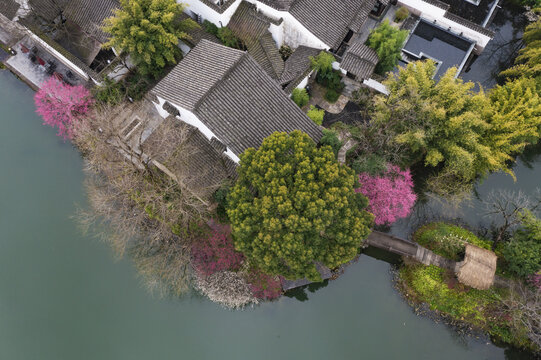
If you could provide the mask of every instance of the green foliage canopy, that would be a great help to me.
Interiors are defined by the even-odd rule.
[[[478,92],[473,91],[474,84],[455,78],[456,68],[450,68],[437,82],[432,78],[436,70],[434,61],[413,62],[400,70],[398,76],[390,74],[384,83],[390,91],[389,97],[376,96],[373,115],[376,126],[385,128],[387,133],[394,134],[394,141],[405,147],[405,161],[408,165],[419,162],[432,169],[434,174],[431,190],[445,195],[457,190],[462,191],[479,176],[483,176],[492,171],[505,171],[512,175],[507,163],[529,143],[535,143],[539,137],[540,115],[540,99],[531,80],[523,79],[497,87],[487,96],[482,89]]]
[[[370,35],[367,41],[367,45],[376,51],[379,58],[379,61],[375,70],[377,73],[382,74],[393,69],[400,59],[402,46],[408,34],[408,31],[397,29],[390,25],[389,21],[387,19],[378,26],[378,27],[371,31]]]
[[[352,170],[338,163],[330,146],[318,148],[309,136],[299,131],[288,133],[275,133],[264,140],[259,150],[247,149],[241,157],[238,181],[229,194],[227,212],[230,219],[236,248],[265,273],[284,276],[290,279],[305,278],[321,280],[314,262],[320,262],[329,267],[334,268],[354,258],[364,238],[369,234],[373,216],[364,210],[367,205],[367,198],[354,192],[355,176]]]
[[[541,269],[541,220],[537,218],[534,214],[526,210],[521,213],[522,228],[518,229],[513,235],[511,241],[507,243],[503,251],[503,255],[510,270],[517,275],[521,277],[525,277],[534,273]]]
[[[323,109],[319,109],[312,105],[311,104],[310,108],[307,113],[307,116],[318,125],[322,125],[322,124],[324,117],[325,112]]]
[[[309,96],[305,88],[302,89],[296,88],[292,90],[292,95],[291,97],[294,102],[301,108],[307,104],[309,100]]]
[[[141,74],[157,77],[166,65],[176,63],[176,57],[180,55],[180,51],[177,45],[180,39],[188,39],[189,35],[185,32],[198,25],[190,19],[177,21],[184,8],[184,4],[179,4],[174,0],[120,0],[120,9],[115,10],[113,16],[105,20],[103,30],[111,35],[110,39],[104,46],[129,53],[136,64]]]

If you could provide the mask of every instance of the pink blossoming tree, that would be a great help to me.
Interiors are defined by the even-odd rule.
[[[409,170],[403,171],[397,166],[389,164],[386,171],[380,175],[372,175],[368,173],[363,173],[359,174],[359,181],[361,186],[355,191],[360,192],[369,199],[369,209],[375,216],[375,225],[387,225],[395,222],[398,218],[402,218],[409,215],[416,200],[416,196],[413,190],[413,183],[411,174]]]
[[[44,124],[54,127],[58,129],[57,135],[66,138],[72,139],[74,126],[89,110],[93,102],[93,100],[88,90],[82,86],[71,86],[64,83],[53,77],[43,83],[39,91],[35,94],[34,99],[37,113],[42,116]]]
[[[225,227],[222,227],[213,229],[210,236],[195,243],[192,247],[191,251],[194,268],[203,275],[208,276],[220,271],[231,270],[233,271],[238,269],[244,259],[243,254],[235,250],[233,242],[229,230]]]

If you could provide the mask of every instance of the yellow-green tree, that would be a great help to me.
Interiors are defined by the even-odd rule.
[[[142,75],[150,74],[157,77],[166,65],[176,63],[176,59],[180,54],[178,43],[179,39],[185,39],[190,38],[186,31],[199,25],[189,19],[178,21],[185,5],[179,4],[174,0],[120,0],[120,9],[115,10],[113,16],[105,20],[104,31],[111,34],[111,39],[103,46],[129,53]]]
[[[499,153],[502,158],[497,162],[511,160],[513,155],[521,153],[526,145],[537,143],[541,135],[541,98],[536,89],[536,83],[534,79],[528,78],[520,78],[515,80],[506,82],[504,85],[496,87],[490,91],[489,96],[493,112],[489,122],[491,126],[484,140],[494,149],[499,149]]]
[[[541,89],[541,17],[536,22],[532,23],[526,27],[523,36],[524,48],[520,50],[520,54],[515,60],[515,65],[501,73],[502,76],[514,78],[523,77],[533,78],[536,79],[538,90]],[[541,7],[535,10],[537,13],[541,13]]]
[[[435,72],[435,63],[431,61],[412,63],[400,70],[398,76],[390,75],[384,83],[390,91],[389,97],[379,96],[376,100],[374,116],[377,122],[392,122],[396,142],[404,145],[411,164],[420,161],[427,167],[437,171],[439,180],[437,188],[431,190],[444,190],[443,183],[456,184],[469,183],[478,175],[506,167],[493,153],[492,149],[485,144],[483,137],[490,127],[487,120],[491,113],[490,101],[482,91],[475,93],[472,89],[474,85],[455,78],[456,69],[450,69],[437,82],[432,78]]]
[[[232,225],[235,247],[245,255],[250,262],[266,273],[285,276],[290,279],[306,277],[313,280],[321,280],[315,266],[315,261],[334,268],[354,258],[363,240],[368,234],[374,216],[364,210],[367,205],[367,198],[354,191],[356,180],[353,170],[338,163],[330,146],[318,148],[309,136],[299,131],[295,131],[290,134],[277,132],[265,139],[259,149],[247,149],[241,157],[238,181],[229,194],[227,212]]]

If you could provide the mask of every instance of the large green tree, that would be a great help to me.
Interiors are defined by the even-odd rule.
[[[105,20],[104,31],[111,34],[111,38],[104,46],[129,53],[141,73],[145,75],[150,74],[157,77],[166,65],[176,63],[176,59],[180,54],[178,43],[179,39],[185,39],[190,38],[186,31],[199,25],[189,19],[178,21],[185,5],[179,4],[174,0],[120,0],[120,9],[115,10],[113,16]]]
[[[377,73],[382,74],[393,69],[396,65],[401,56],[401,50],[404,42],[409,32],[405,30],[400,30],[390,25],[389,21],[385,19],[378,27],[371,31],[370,35],[367,41],[367,45],[376,51],[379,61],[375,69]]]
[[[412,63],[400,70],[398,76],[390,74],[384,83],[390,92],[389,96],[377,96],[375,100],[374,123],[375,127],[384,127],[394,138],[394,142],[404,147],[405,163],[410,164],[422,162],[424,166],[432,170],[432,177],[429,182],[431,190],[446,195],[466,190],[477,177],[485,175],[489,172],[501,170],[512,174],[507,163],[529,143],[535,143],[539,137],[540,115],[540,100],[532,81],[523,79],[497,87],[487,96],[482,89],[478,92],[473,91],[474,84],[455,77],[456,69],[449,69],[437,82],[433,78],[436,69],[434,61]]]
[[[259,150],[247,149],[241,157],[238,180],[229,195],[227,212],[232,224],[235,247],[245,255],[249,261],[267,273],[293,279],[306,277],[316,281],[321,279],[316,269],[315,261],[334,268],[354,258],[364,238],[369,234],[373,216],[364,210],[367,205],[367,199],[354,191],[356,180],[353,170],[337,162],[331,147],[325,146],[318,148],[309,136],[299,131],[288,133],[275,133],[264,140]]]

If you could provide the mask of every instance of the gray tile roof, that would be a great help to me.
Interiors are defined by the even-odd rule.
[[[209,198],[215,190],[214,186],[223,182],[231,175],[229,169],[228,157],[222,152],[216,150],[212,145],[214,138],[209,141],[197,128],[188,124],[182,122],[172,116],[168,116],[159,126],[144,142],[147,147],[152,148],[154,142],[160,142],[159,136],[164,136],[163,131],[160,131],[160,127],[179,126],[185,127],[187,134],[181,143],[167,141],[168,151],[164,152],[172,155],[167,158],[158,154],[153,158],[164,165],[175,174],[182,173],[190,176],[182,179],[183,183],[191,189]],[[189,157],[181,153],[183,151],[189,151]]]
[[[283,10],[287,11],[295,0],[257,0],[259,1],[274,8],[278,10]]]
[[[277,131],[290,132],[297,129],[305,132],[317,142],[321,138],[322,132],[281,89],[249,54],[207,41],[203,40],[152,90],[155,94],[177,105],[190,108],[207,127],[227,146],[237,155],[242,154],[247,148],[260,146],[264,138]]]
[[[248,51],[270,76],[277,79],[281,76],[284,69],[284,63],[280,55],[276,44],[269,31],[270,21],[267,17],[257,11],[255,5],[243,0],[228,24],[233,33],[244,42]]]
[[[64,11],[64,17],[75,23],[89,36],[94,38],[101,43],[105,43],[108,39],[109,35],[102,31],[101,27],[105,19],[113,15],[113,10],[120,7],[118,0],[71,0],[66,7]]]
[[[284,90],[289,93],[301,82],[304,77],[306,77],[311,70],[310,56],[314,57],[318,55],[322,50],[304,46],[299,46],[285,62],[285,68],[280,79],[280,83],[282,86],[287,85]]]
[[[295,0],[290,7],[289,12],[311,32],[331,48],[336,49],[347,34],[349,27],[353,24],[355,28],[360,28],[359,23],[362,17],[357,18],[359,11],[365,11],[365,2],[368,0]]]
[[[218,46],[207,40],[201,40],[201,42],[187,54],[183,60],[163,79],[154,87],[154,92],[159,96],[170,102],[192,111],[196,108],[197,103],[217,84],[245,53],[241,51],[220,45]]]
[[[371,11],[374,7],[377,1],[378,0],[365,0],[357,13],[355,17],[350,24],[350,29],[354,31],[354,32],[358,32],[362,29],[361,28],[367,19]]]
[[[61,14],[70,0],[29,0],[29,5],[32,10],[31,15],[36,15],[41,18],[47,21],[52,21]]]
[[[379,60],[376,51],[365,45],[360,43],[355,43],[350,46],[345,54],[341,64],[341,68],[355,75],[361,79],[368,79],[372,74],[376,65]]]
[[[472,22],[461,17],[451,13],[448,10],[444,15],[444,17],[455,22],[467,27],[482,34],[492,38],[494,37],[495,33],[492,31],[479,25]]]
[[[15,16],[20,6],[18,3],[13,0],[3,0],[1,1],[0,2],[0,13],[10,20],[12,20]]]

